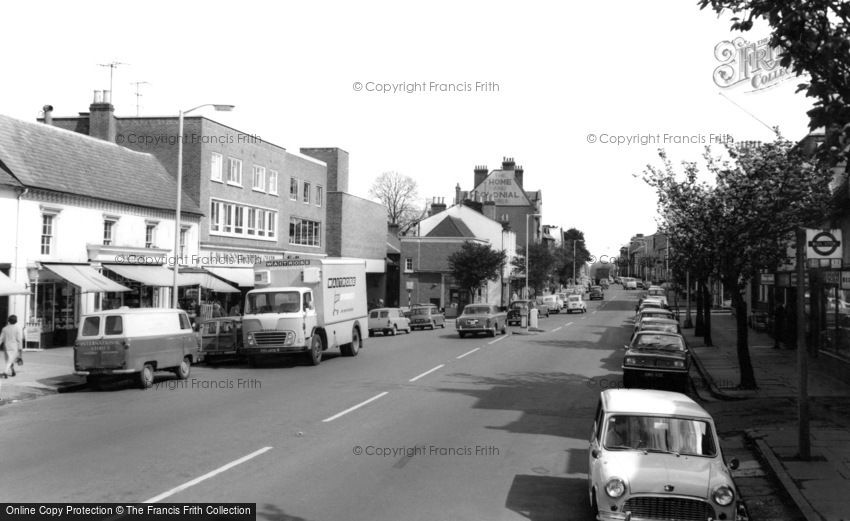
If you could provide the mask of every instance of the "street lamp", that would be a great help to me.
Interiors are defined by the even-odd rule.
[[[208,106],[214,107],[216,111],[231,111],[235,105],[209,104],[203,104],[185,111],[180,109],[178,117],[178,147],[177,170],[177,192],[175,222],[174,239],[174,260],[172,298],[172,308],[178,308],[178,259],[180,243],[181,223],[182,183],[182,167],[184,115],[201,108]]]
[[[542,214],[526,214],[526,248],[525,269],[526,273],[525,288],[525,297],[530,300],[529,289],[530,260],[529,257],[529,217],[540,217]]]

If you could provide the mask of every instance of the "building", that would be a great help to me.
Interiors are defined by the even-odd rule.
[[[499,281],[488,281],[474,298],[474,302],[486,302],[507,306],[510,295],[510,284],[511,262],[516,254],[516,236],[506,223],[496,220],[496,204],[492,200],[481,204],[481,211],[467,204],[457,204],[447,208],[441,199],[432,204],[431,215],[414,226],[407,235],[401,237],[401,286],[402,306],[420,303],[432,303],[446,310],[447,316],[455,316],[470,299],[467,291],[457,286],[451,278],[448,258],[468,241],[489,245],[496,250],[504,250],[508,256]]]
[[[0,297],[0,320],[13,313],[26,322],[28,340],[44,347],[68,345],[76,338],[76,327],[82,314],[121,305],[143,307],[167,306],[170,300],[173,272],[164,267],[176,257],[197,256],[201,210],[191,197],[183,197],[178,253],[174,251],[175,212],[177,187],[175,180],[153,155],[134,151],[100,139],[50,126],[50,107],[45,107],[47,124],[31,123],[0,116],[0,215],[6,225],[0,228],[0,241],[8,246],[0,250],[0,270],[20,286],[26,285],[28,294]],[[129,273],[146,272],[146,283],[117,281],[120,272]],[[179,284],[189,285],[191,281],[184,277]]]

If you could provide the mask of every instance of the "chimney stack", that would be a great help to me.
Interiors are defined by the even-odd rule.
[[[480,184],[485,180],[489,172],[487,165],[477,165],[474,169],[474,183],[473,188],[477,187]]]
[[[461,188],[459,183],[457,183],[456,187],[456,191],[455,200],[454,204],[461,204]]]
[[[523,183],[524,171],[522,166],[521,165],[517,165],[515,169],[514,177],[515,177],[516,182],[521,189],[523,189]]]
[[[93,102],[90,106],[89,127],[89,135],[110,142],[115,143],[117,131],[117,123],[114,114],[114,107],[111,103],[111,92],[108,90],[101,91],[95,89]]]
[[[504,157],[503,159],[502,166],[502,170],[508,171],[516,169],[515,168],[515,163],[514,158],[510,157]]]
[[[51,125],[53,124],[52,113],[54,109],[52,105],[44,105],[43,108],[44,119],[44,123],[47,125]]]
[[[446,205],[443,198],[435,197],[432,202],[431,206],[431,210],[430,215],[434,215],[441,212],[446,210]]]

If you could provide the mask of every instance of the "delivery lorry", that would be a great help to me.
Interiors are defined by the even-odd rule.
[[[257,263],[254,267],[255,288],[247,293],[242,321],[243,352],[252,366],[259,358],[283,355],[306,355],[312,365],[319,365],[325,350],[339,348],[343,356],[356,356],[363,345],[363,339],[368,337],[368,322],[365,260],[341,258],[311,258],[307,259],[277,259]]]

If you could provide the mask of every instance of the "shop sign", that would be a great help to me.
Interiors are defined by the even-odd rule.
[[[850,271],[840,271],[840,279],[841,289],[850,290]]]
[[[771,274],[765,273],[760,275],[760,281],[762,285],[773,285],[775,282],[775,278],[774,274]]]
[[[838,285],[840,280],[840,272],[836,271],[828,271],[824,273],[824,283],[831,285]]]

